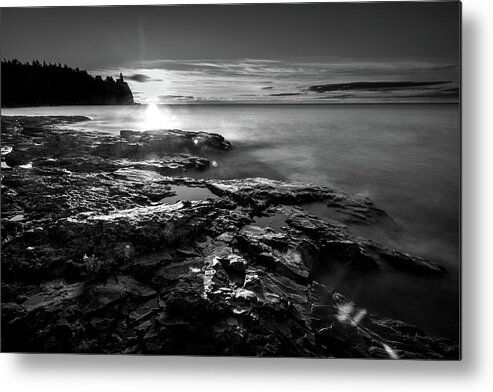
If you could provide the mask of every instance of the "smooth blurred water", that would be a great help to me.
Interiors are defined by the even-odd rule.
[[[374,228],[354,227],[354,233],[374,239],[394,247],[443,263],[451,273],[444,279],[411,278],[400,274],[387,274],[369,279],[351,277],[334,279],[334,272],[323,279],[362,305],[379,312],[423,325],[436,334],[458,338],[459,323],[460,210],[460,105],[393,104],[389,105],[230,105],[98,107],[94,106],[9,109],[2,110],[3,115],[88,115],[93,121],[77,125],[84,128],[116,132],[123,129],[173,128],[208,131],[221,134],[233,143],[234,149],[230,152],[214,156],[218,166],[205,173],[208,177],[235,178],[258,176],[324,184],[339,190],[366,195],[396,220],[400,229],[399,235]]]

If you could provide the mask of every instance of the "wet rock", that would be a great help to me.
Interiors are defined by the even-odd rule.
[[[169,185],[165,184],[153,183],[143,185],[142,189],[142,193],[146,196],[152,201],[155,202],[160,200],[166,197],[174,194]]]
[[[209,166],[209,159],[191,154],[225,151],[232,145],[220,135],[202,132],[189,132],[178,130],[166,130],[141,132],[121,130],[121,137],[107,134],[96,134],[90,131],[80,130],[76,131],[66,127],[71,123],[90,120],[85,117],[8,117],[2,116],[2,143],[9,142],[2,151],[2,157],[8,166],[17,166],[24,165],[32,161],[34,166],[51,166],[62,167],[70,171],[77,172],[114,171],[120,168],[132,167],[153,170],[165,175],[181,174],[188,170],[206,170]]]
[[[290,277],[295,280],[306,283],[309,279],[309,270],[303,259],[299,249],[301,242],[295,242],[285,234],[274,232],[268,229],[264,229],[253,226],[247,227],[240,232],[236,239],[239,248],[246,253],[256,262]]]
[[[213,133],[183,131],[179,130],[165,130],[138,132],[134,131],[125,130],[121,131],[119,140],[109,138],[95,147],[93,154],[99,156],[106,158],[127,158],[139,160],[151,159],[160,156],[171,153],[186,153],[193,154],[227,150],[231,148],[231,144],[221,136]]]
[[[207,185],[211,191],[219,195],[226,195],[243,204],[250,204],[263,209],[270,205],[281,204],[293,204],[306,202],[314,200],[323,200],[334,192],[328,188],[312,184],[306,184],[295,182],[285,182],[263,178],[251,178],[243,180],[210,180]]]
[[[142,146],[142,151],[149,152],[191,152],[213,150],[227,150],[231,148],[231,144],[221,136],[213,133],[199,132],[191,132],[193,131],[184,132],[180,130],[160,130],[140,132],[140,133],[134,131],[122,130],[120,133],[120,137],[128,142],[137,144]]]
[[[378,224],[384,222],[388,224],[392,224],[395,228],[396,224],[395,221],[384,211],[374,206],[374,204],[368,197],[345,194],[333,194],[326,201],[326,206],[335,211],[338,219],[344,223],[369,224]]]
[[[393,250],[386,249],[381,251],[380,255],[387,263],[391,264],[394,268],[426,275],[442,275],[446,272],[445,268],[437,263],[426,260],[422,258]]]
[[[11,152],[12,152],[13,148],[12,146],[6,145],[1,147],[1,153],[2,161],[4,157]]]
[[[2,350],[7,351],[221,355],[452,359],[459,356],[456,343],[428,336],[416,326],[367,313],[340,294],[316,281],[316,272],[334,263],[361,273],[385,273],[386,268],[399,268],[410,273],[439,275],[445,271],[438,264],[351,236],[344,224],[320,219],[302,208],[305,203],[314,201],[333,205],[355,218],[370,223],[381,214],[369,201],[360,201],[322,186],[264,179],[222,180],[169,177],[189,170],[206,170],[209,161],[194,154],[229,150],[230,144],[218,135],[172,130],[147,132],[123,131],[116,136],[69,130],[70,121],[88,121],[80,118],[2,118],[2,142],[13,148],[4,158],[19,150],[34,163],[31,170],[14,167],[2,175]],[[163,201],[178,188],[209,190],[218,197],[185,198],[171,204]],[[280,224],[261,224],[272,217],[279,219]]]
[[[429,339],[419,329],[403,322],[367,314],[366,310],[359,308],[338,293],[333,293],[329,305],[318,306],[314,312],[313,325],[316,330],[316,338],[317,344],[329,349],[335,357],[350,358],[354,357],[390,359],[414,359],[423,358],[442,359],[458,356],[457,346],[451,345],[448,339]],[[321,287],[317,287],[313,297],[326,294]]]
[[[31,159],[33,158],[24,152],[20,151],[14,151],[7,154],[5,156],[5,161],[7,165],[11,167],[23,165],[30,163]]]
[[[325,266],[335,263],[341,263],[361,271],[379,270],[388,265],[394,268],[404,270],[410,273],[428,275],[442,275],[446,273],[446,268],[434,262],[393,250],[389,249],[374,242],[350,236],[345,226],[333,221],[323,221],[300,208],[294,207],[279,206],[266,209],[270,214],[283,215],[287,226],[281,231],[290,237],[288,241],[296,241],[303,234],[305,247],[304,252],[306,262],[311,266]]]
[[[231,210],[222,210],[220,200],[159,206],[121,211],[109,215],[79,214],[78,219],[59,220],[59,228],[49,236],[68,253],[75,248],[76,243],[88,244],[98,255],[85,257],[81,261],[67,260],[64,266],[71,265],[79,270],[81,283],[69,284],[61,282],[54,284],[49,275],[36,285],[36,290],[18,306],[9,306],[3,312],[4,348],[8,351],[35,349],[39,351],[130,352],[177,354],[349,357],[400,358],[450,358],[458,355],[453,343],[430,338],[406,324],[369,315],[338,294],[312,280],[310,274],[319,257],[308,239],[296,237],[289,227],[282,234],[272,229],[252,226],[238,227],[233,241],[225,242],[223,233],[213,237],[196,253],[175,251],[177,242],[184,244],[197,243],[212,221],[222,214],[229,215]],[[97,257],[110,268],[105,274],[87,274],[82,266]],[[120,249],[124,248],[125,241],[133,245],[135,254],[131,257],[118,256],[118,262],[111,262]],[[174,224],[177,229],[172,229],[173,242],[166,240],[167,226]],[[58,272],[68,280],[71,273],[66,267]],[[75,321],[77,328],[69,331],[66,327]],[[323,230],[314,230],[312,235],[323,236]],[[4,278],[10,281],[13,277],[7,273]],[[105,247],[97,250],[99,240]],[[200,217],[206,217],[204,221],[193,221]],[[187,228],[195,227],[197,231],[189,232]],[[56,268],[43,264],[43,268]],[[17,280],[27,274],[19,274]]]
[[[324,244],[323,251],[323,257],[335,261],[342,263],[348,263],[354,268],[365,271],[379,269],[379,266],[377,262],[363,246],[350,240],[344,240],[342,241],[329,241]]]

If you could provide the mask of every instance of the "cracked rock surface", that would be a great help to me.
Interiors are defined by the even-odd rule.
[[[323,220],[305,210],[303,204],[316,201],[334,207],[349,220],[356,219],[371,224],[387,215],[370,202],[317,185],[257,178],[236,180],[194,179],[192,173],[208,169],[207,153],[230,150],[231,144],[219,135],[175,130],[146,132],[123,131],[117,136],[70,130],[69,123],[88,119],[69,117],[2,117],[2,351],[276,356],[458,359],[457,343],[429,336],[417,326],[368,313],[343,295],[316,281],[317,271],[335,264],[366,274],[382,273],[388,269],[398,269],[410,274],[441,276],[447,272],[439,264],[350,235],[343,222]],[[259,224],[259,218],[280,217],[280,224],[273,226]]]

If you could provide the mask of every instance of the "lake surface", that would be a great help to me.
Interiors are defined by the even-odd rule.
[[[417,324],[433,334],[458,339],[459,325],[460,209],[460,105],[417,104],[393,105],[226,105],[98,107],[90,106],[2,109],[2,115],[87,115],[93,120],[76,125],[82,128],[115,133],[122,129],[145,129],[172,128],[208,131],[221,134],[233,143],[233,151],[213,156],[216,166],[205,172],[205,176],[221,178],[241,178],[258,176],[323,184],[338,190],[368,196],[398,223],[398,233],[380,228],[350,227],[353,233],[379,241],[387,245],[442,263],[451,273],[444,278],[420,278],[398,273],[386,273],[368,277],[349,275],[344,271],[334,271],[319,278],[369,310]]]

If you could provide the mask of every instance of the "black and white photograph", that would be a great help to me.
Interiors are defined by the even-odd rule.
[[[461,256],[461,3],[457,1],[359,2],[21,7],[4,7],[0,10],[1,98],[1,352],[14,353],[118,354],[163,356],[348,358],[353,359],[458,361],[462,358],[461,327],[461,280],[464,267]]]

